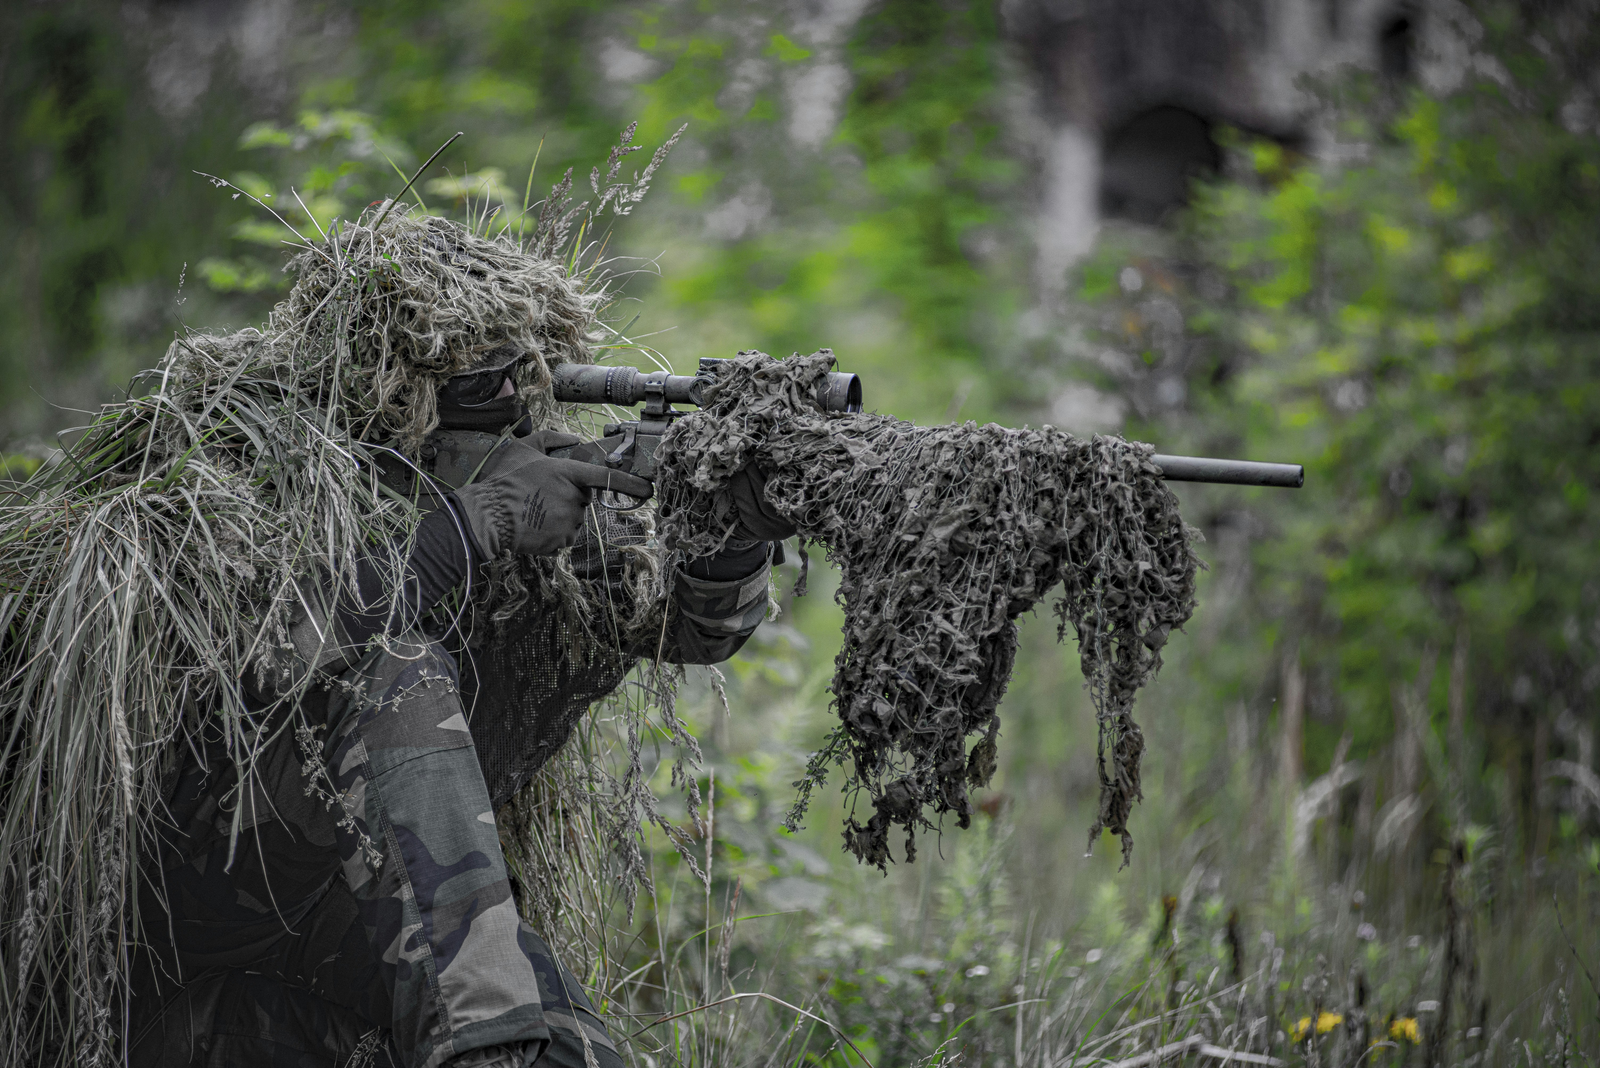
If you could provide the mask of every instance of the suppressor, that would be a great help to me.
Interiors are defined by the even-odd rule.
[[[1304,484],[1304,470],[1302,465],[1156,454],[1150,460],[1162,469],[1162,478],[1171,481],[1179,481],[1246,485],[1285,488],[1301,488]]]

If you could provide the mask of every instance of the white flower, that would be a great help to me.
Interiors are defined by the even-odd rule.
[[[986,976],[990,973],[989,967],[985,965],[976,965],[966,970],[965,974],[968,979]]]

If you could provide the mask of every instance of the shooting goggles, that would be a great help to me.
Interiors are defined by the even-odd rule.
[[[468,408],[481,406],[495,399],[509,376],[521,358],[521,352],[498,349],[489,354],[479,366],[449,378],[439,390],[439,403],[444,406]]]

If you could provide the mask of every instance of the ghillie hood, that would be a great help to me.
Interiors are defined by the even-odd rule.
[[[7,1063],[109,1063],[120,1024],[119,995],[141,823],[151,817],[174,742],[211,716],[224,727],[233,756],[243,769],[263,742],[247,709],[241,682],[262,679],[291,701],[310,677],[294,668],[288,634],[312,576],[345,578],[361,547],[410,538],[417,513],[381,490],[367,456],[376,443],[413,453],[436,423],[437,384],[502,345],[527,353],[518,373],[522,397],[546,421],[558,417],[548,396],[549,367],[563,361],[590,361],[605,284],[553,258],[548,225],[531,245],[395,208],[334,228],[324,241],[308,242],[288,266],[297,282],[263,327],[221,336],[181,336],[127,399],[108,405],[48,469],[0,497],[0,700],[4,777],[0,782],[0,1058]]]

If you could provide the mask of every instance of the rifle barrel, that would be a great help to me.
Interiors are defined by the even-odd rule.
[[[1179,481],[1247,485],[1286,488],[1301,488],[1304,484],[1303,465],[1165,455],[1156,454],[1150,459],[1163,470],[1162,477],[1169,481]]]

